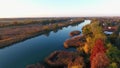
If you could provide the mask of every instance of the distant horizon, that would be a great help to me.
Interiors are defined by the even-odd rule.
[[[53,17],[55,16],[51,17],[53,16],[50,17],[50,16],[46,17],[0,17],[0,19],[8,19],[12,18],[10,19],[15,18],[54,18],[67,17],[120,17],[120,16],[59,16]]]
[[[120,7],[119,9],[120,3],[119,5],[120,1],[120,0],[0,0],[0,18],[18,18],[35,17],[91,17],[95,16],[93,17],[104,16],[120,16]]]

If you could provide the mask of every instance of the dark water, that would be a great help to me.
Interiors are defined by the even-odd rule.
[[[20,42],[11,46],[4,48],[0,49],[0,68],[24,68],[27,66],[25,65],[33,64],[39,62],[43,62],[44,58],[46,57],[52,52],[56,50],[62,50],[75,51],[75,49],[65,49],[63,46],[63,42],[68,38],[70,38],[69,35],[70,32],[74,30],[80,30],[81,32],[82,27],[85,25],[90,23],[90,20],[84,20],[86,21],[82,23],[74,26],[63,27],[63,28],[57,31],[51,31],[49,34],[45,35],[41,35],[27,40],[22,42]]]

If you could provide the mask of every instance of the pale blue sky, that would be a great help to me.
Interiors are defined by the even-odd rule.
[[[70,16],[120,16],[120,10],[119,6],[120,0],[0,0],[0,16],[1,18],[6,17],[57,17],[61,16],[59,17]]]

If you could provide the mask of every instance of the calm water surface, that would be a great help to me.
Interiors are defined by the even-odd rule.
[[[70,38],[69,35],[70,32],[74,30],[80,30],[81,32],[82,27],[85,25],[90,23],[90,20],[85,20],[85,21],[77,25],[73,26],[63,27],[64,28],[57,30],[59,31],[52,31],[48,34],[41,35],[27,40],[22,42],[17,43],[12,45],[11,46],[0,49],[0,68],[24,68],[27,66],[25,65],[33,64],[39,62],[43,62],[45,57],[46,57],[52,52],[56,50],[60,50],[75,51],[75,49],[74,48],[66,49],[63,47],[63,43],[66,39]]]

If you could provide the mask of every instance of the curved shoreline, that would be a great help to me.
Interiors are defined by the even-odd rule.
[[[63,27],[66,27],[70,25],[78,24],[83,22],[85,21],[80,19],[79,21],[73,22],[61,23],[57,23],[57,26],[56,23],[51,25],[52,27],[51,26],[50,28],[48,24],[48,29],[40,30],[37,31],[30,34],[20,35],[10,38],[6,39],[0,40],[0,48],[5,48],[3,47],[9,46],[16,43],[29,39],[35,37],[39,35],[44,34],[47,32],[48,33],[54,30],[57,30]],[[46,25],[45,24],[45,26],[46,26]]]

